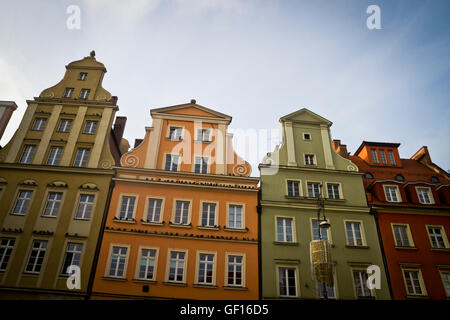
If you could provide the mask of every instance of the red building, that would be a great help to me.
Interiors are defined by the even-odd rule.
[[[420,298],[427,299],[450,299],[450,246],[448,238],[450,234],[450,181],[448,173],[433,163],[426,147],[422,147],[418,152],[409,159],[401,159],[398,152],[399,143],[363,142],[353,156],[349,156],[345,147],[337,139],[334,143],[335,148],[341,155],[346,156],[358,166],[360,171],[366,173],[363,177],[368,203],[375,216],[385,258],[385,263],[389,274],[392,297],[397,300],[402,299]]]

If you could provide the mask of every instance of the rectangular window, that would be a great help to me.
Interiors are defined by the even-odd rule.
[[[316,198],[319,197],[320,191],[320,183],[315,183],[309,182],[308,181],[307,186],[308,197],[312,198]]]
[[[34,240],[32,246],[32,247],[28,261],[26,267],[25,272],[34,273],[39,273],[41,269],[46,252],[48,241],[38,240]]]
[[[201,254],[203,253],[199,254],[198,276],[198,283],[201,284],[205,284],[210,285],[214,283],[214,254]]]
[[[67,271],[68,267],[72,265],[77,266],[79,267],[80,265],[81,256],[82,252],[83,244],[77,243],[68,243],[67,248],[65,254],[62,270],[61,271],[61,275],[67,276],[69,275]]]
[[[96,132],[97,127],[98,123],[97,121],[86,121],[86,124],[83,133],[86,134],[95,134]]]
[[[377,154],[376,149],[371,149],[371,154],[373,163],[377,164],[379,163]]]
[[[425,204],[431,204],[433,203],[432,198],[433,200],[430,188],[424,187],[418,187],[416,188],[419,200],[420,203]]]
[[[406,284],[407,294],[410,295],[423,295],[423,289],[421,285],[421,283],[420,274],[418,270],[403,270],[403,272]]]
[[[319,240],[319,229],[320,229],[320,235],[322,240],[329,240],[328,234],[328,230],[324,228],[320,228],[319,227],[317,219],[313,219],[312,222],[312,228],[313,240]]]
[[[176,201],[175,215],[173,223],[176,224],[182,225],[186,225],[188,224],[189,216],[189,210],[190,202],[188,201]]]
[[[77,153],[75,158],[74,165],[76,167],[86,167],[87,161],[89,156],[90,150],[85,148],[81,148],[77,150]]]
[[[323,292],[324,286],[324,284],[319,282],[317,282],[317,294],[319,298],[323,298],[324,296]],[[327,293],[327,297],[330,299],[335,299],[335,292],[334,287],[330,287],[326,286]]]
[[[90,89],[81,89],[80,95],[80,99],[88,99],[88,97],[90,93]]]
[[[411,245],[408,234],[408,229],[406,225],[394,225],[393,227],[394,235],[396,243],[396,246],[403,247],[410,247]]]
[[[113,277],[124,277],[125,268],[127,256],[127,252],[128,248],[126,247],[113,246],[112,251],[110,265],[109,269],[108,276]]]
[[[165,170],[168,171],[177,171],[178,169],[179,156],[177,155],[166,154]]]
[[[195,173],[199,173],[206,174],[208,169],[208,158],[206,157],[195,157]]]
[[[215,225],[215,220],[216,212],[215,214],[216,208],[216,204],[214,203],[203,203],[202,208],[202,220],[201,225],[203,226],[210,227],[214,227]]]
[[[363,246],[363,243],[361,229],[361,224],[358,222],[346,222],[346,227],[347,237],[348,243],[346,244],[353,246]]]
[[[155,249],[141,249],[141,254],[139,266],[139,279],[152,280],[156,279],[155,278],[156,256],[157,253]]]
[[[442,227],[438,227],[430,226],[426,229],[428,229],[429,236],[431,240],[433,249],[434,248],[446,248],[446,245],[443,234],[443,230]]]
[[[227,285],[230,286],[243,286],[243,256],[229,255],[227,258]]]
[[[327,184],[328,198],[333,199],[340,199],[339,186],[339,184]]]
[[[74,90],[74,88],[66,88],[64,92],[64,93],[63,97],[66,98],[71,98],[73,94]]]
[[[280,242],[294,242],[293,231],[293,219],[291,218],[278,217],[276,218],[277,226],[277,241]]]
[[[300,182],[298,181],[289,181],[288,179],[287,184],[287,186],[288,196],[299,197],[300,195]]]
[[[32,160],[33,156],[35,152],[36,147],[33,145],[26,145],[23,150],[22,154],[20,158],[19,163],[24,164],[30,164]]]
[[[136,197],[128,196],[123,196],[120,210],[119,215],[119,219],[124,220],[129,220],[133,219],[133,215],[134,211]]]
[[[450,297],[450,272],[441,272],[442,279],[444,287],[445,288],[447,297]]]
[[[389,160],[391,165],[396,165],[396,164],[393,151],[392,150],[388,150],[388,154]]]
[[[169,132],[169,137],[167,137],[171,140],[181,140],[182,132],[183,127],[170,127]]]
[[[57,217],[58,212],[61,205],[62,197],[62,193],[58,192],[49,192],[48,195],[47,201],[42,216],[47,217]]]
[[[15,241],[15,239],[7,238],[1,238],[0,241],[0,271],[5,271],[6,269],[14,247]]]
[[[311,134],[309,133],[303,133],[303,139],[306,140],[311,140]]]
[[[367,281],[368,277],[366,270],[354,270],[353,273],[354,286],[356,293],[356,295],[358,299],[365,299],[372,297],[372,294],[370,290],[367,285]]]
[[[197,132],[197,141],[207,142],[211,141],[210,138],[210,130],[208,129],[198,129]]]
[[[47,119],[43,118],[38,118],[36,119],[35,120],[32,129],[33,130],[39,131],[43,131],[44,130]]]
[[[314,155],[310,154],[305,154],[305,164],[308,165],[314,165]]]
[[[61,157],[62,151],[62,147],[51,147],[46,164],[49,165],[58,165]]]
[[[72,124],[72,120],[68,119],[62,119],[59,124],[57,132],[70,132],[71,124]]]
[[[161,216],[162,199],[148,199],[147,221],[148,222],[156,222],[156,223],[160,222]]]
[[[94,195],[81,194],[80,197],[75,217],[77,219],[90,219],[92,212],[94,200]]]
[[[380,149],[379,151],[382,164],[385,164],[386,166],[387,162],[387,161],[385,153],[383,149]]]
[[[279,267],[278,270],[279,293],[280,298],[281,297],[296,297],[297,295],[297,287],[296,270],[295,268]]]
[[[177,282],[183,282],[184,280],[185,257],[185,252],[178,252],[172,251],[174,252],[170,252],[169,272],[168,281]]]
[[[25,215],[30,204],[33,191],[25,190],[19,190],[15,204],[13,209],[12,214],[21,215]]]
[[[395,186],[386,186],[384,187],[385,191],[386,199],[388,202],[400,202],[399,199],[397,191],[398,191],[397,187]]]
[[[229,205],[229,209],[228,226],[230,228],[241,229],[243,228],[242,213],[242,206],[240,205]]]
[[[82,80],[82,81],[86,80],[87,76],[87,73],[81,72],[80,73],[78,79],[78,80]]]

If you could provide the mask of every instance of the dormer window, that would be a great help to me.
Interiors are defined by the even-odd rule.
[[[80,73],[78,79],[78,80],[82,80],[82,81],[86,80],[87,76],[87,73],[81,72]]]
[[[370,173],[365,173],[364,176],[366,179],[373,179],[374,178],[372,174]]]
[[[371,154],[373,163],[377,164],[379,163],[377,154],[376,149],[371,149]]]
[[[64,93],[63,97],[66,98],[71,98],[74,91],[74,88],[66,88],[64,92]]]
[[[432,176],[430,180],[431,180],[431,182],[435,183],[439,183],[440,182],[438,178],[436,176]]]
[[[388,152],[388,154],[389,160],[391,165],[396,165],[396,164],[393,151],[391,150],[386,151]]]
[[[86,99],[84,100],[88,99],[89,93],[90,93],[90,89],[82,89],[80,93],[80,99]]]
[[[390,186],[384,186],[386,201],[391,202],[401,202],[401,198],[398,186],[392,185],[388,185]]]
[[[404,182],[405,180],[405,178],[400,174],[399,174],[395,176],[395,180],[400,182]]]
[[[416,187],[416,191],[419,199],[419,202],[422,204],[434,204],[434,199],[430,188],[428,187]]]
[[[382,149],[379,150],[379,151],[382,164],[386,165],[387,163],[386,154],[385,156],[385,151]]]

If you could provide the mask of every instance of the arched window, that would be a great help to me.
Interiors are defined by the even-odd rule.
[[[434,176],[431,177],[431,182],[435,183],[439,183],[439,181],[438,177]]]
[[[399,174],[395,176],[395,180],[401,182],[405,181],[404,177],[400,174]]]
[[[368,172],[364,174],[364,177],[367,179],[373,179],[373,175],[370,173]]]

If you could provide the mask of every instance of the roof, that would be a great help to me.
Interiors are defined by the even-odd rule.
[[[363,141],[354,154],[354,155],[358,155],[360,153],[364,146],[374,146],[387,147],[398,148],[400,145],[400,143],[393,143],[381,142],[377,142]],[[403,162],[403,159],[402,160]]]

